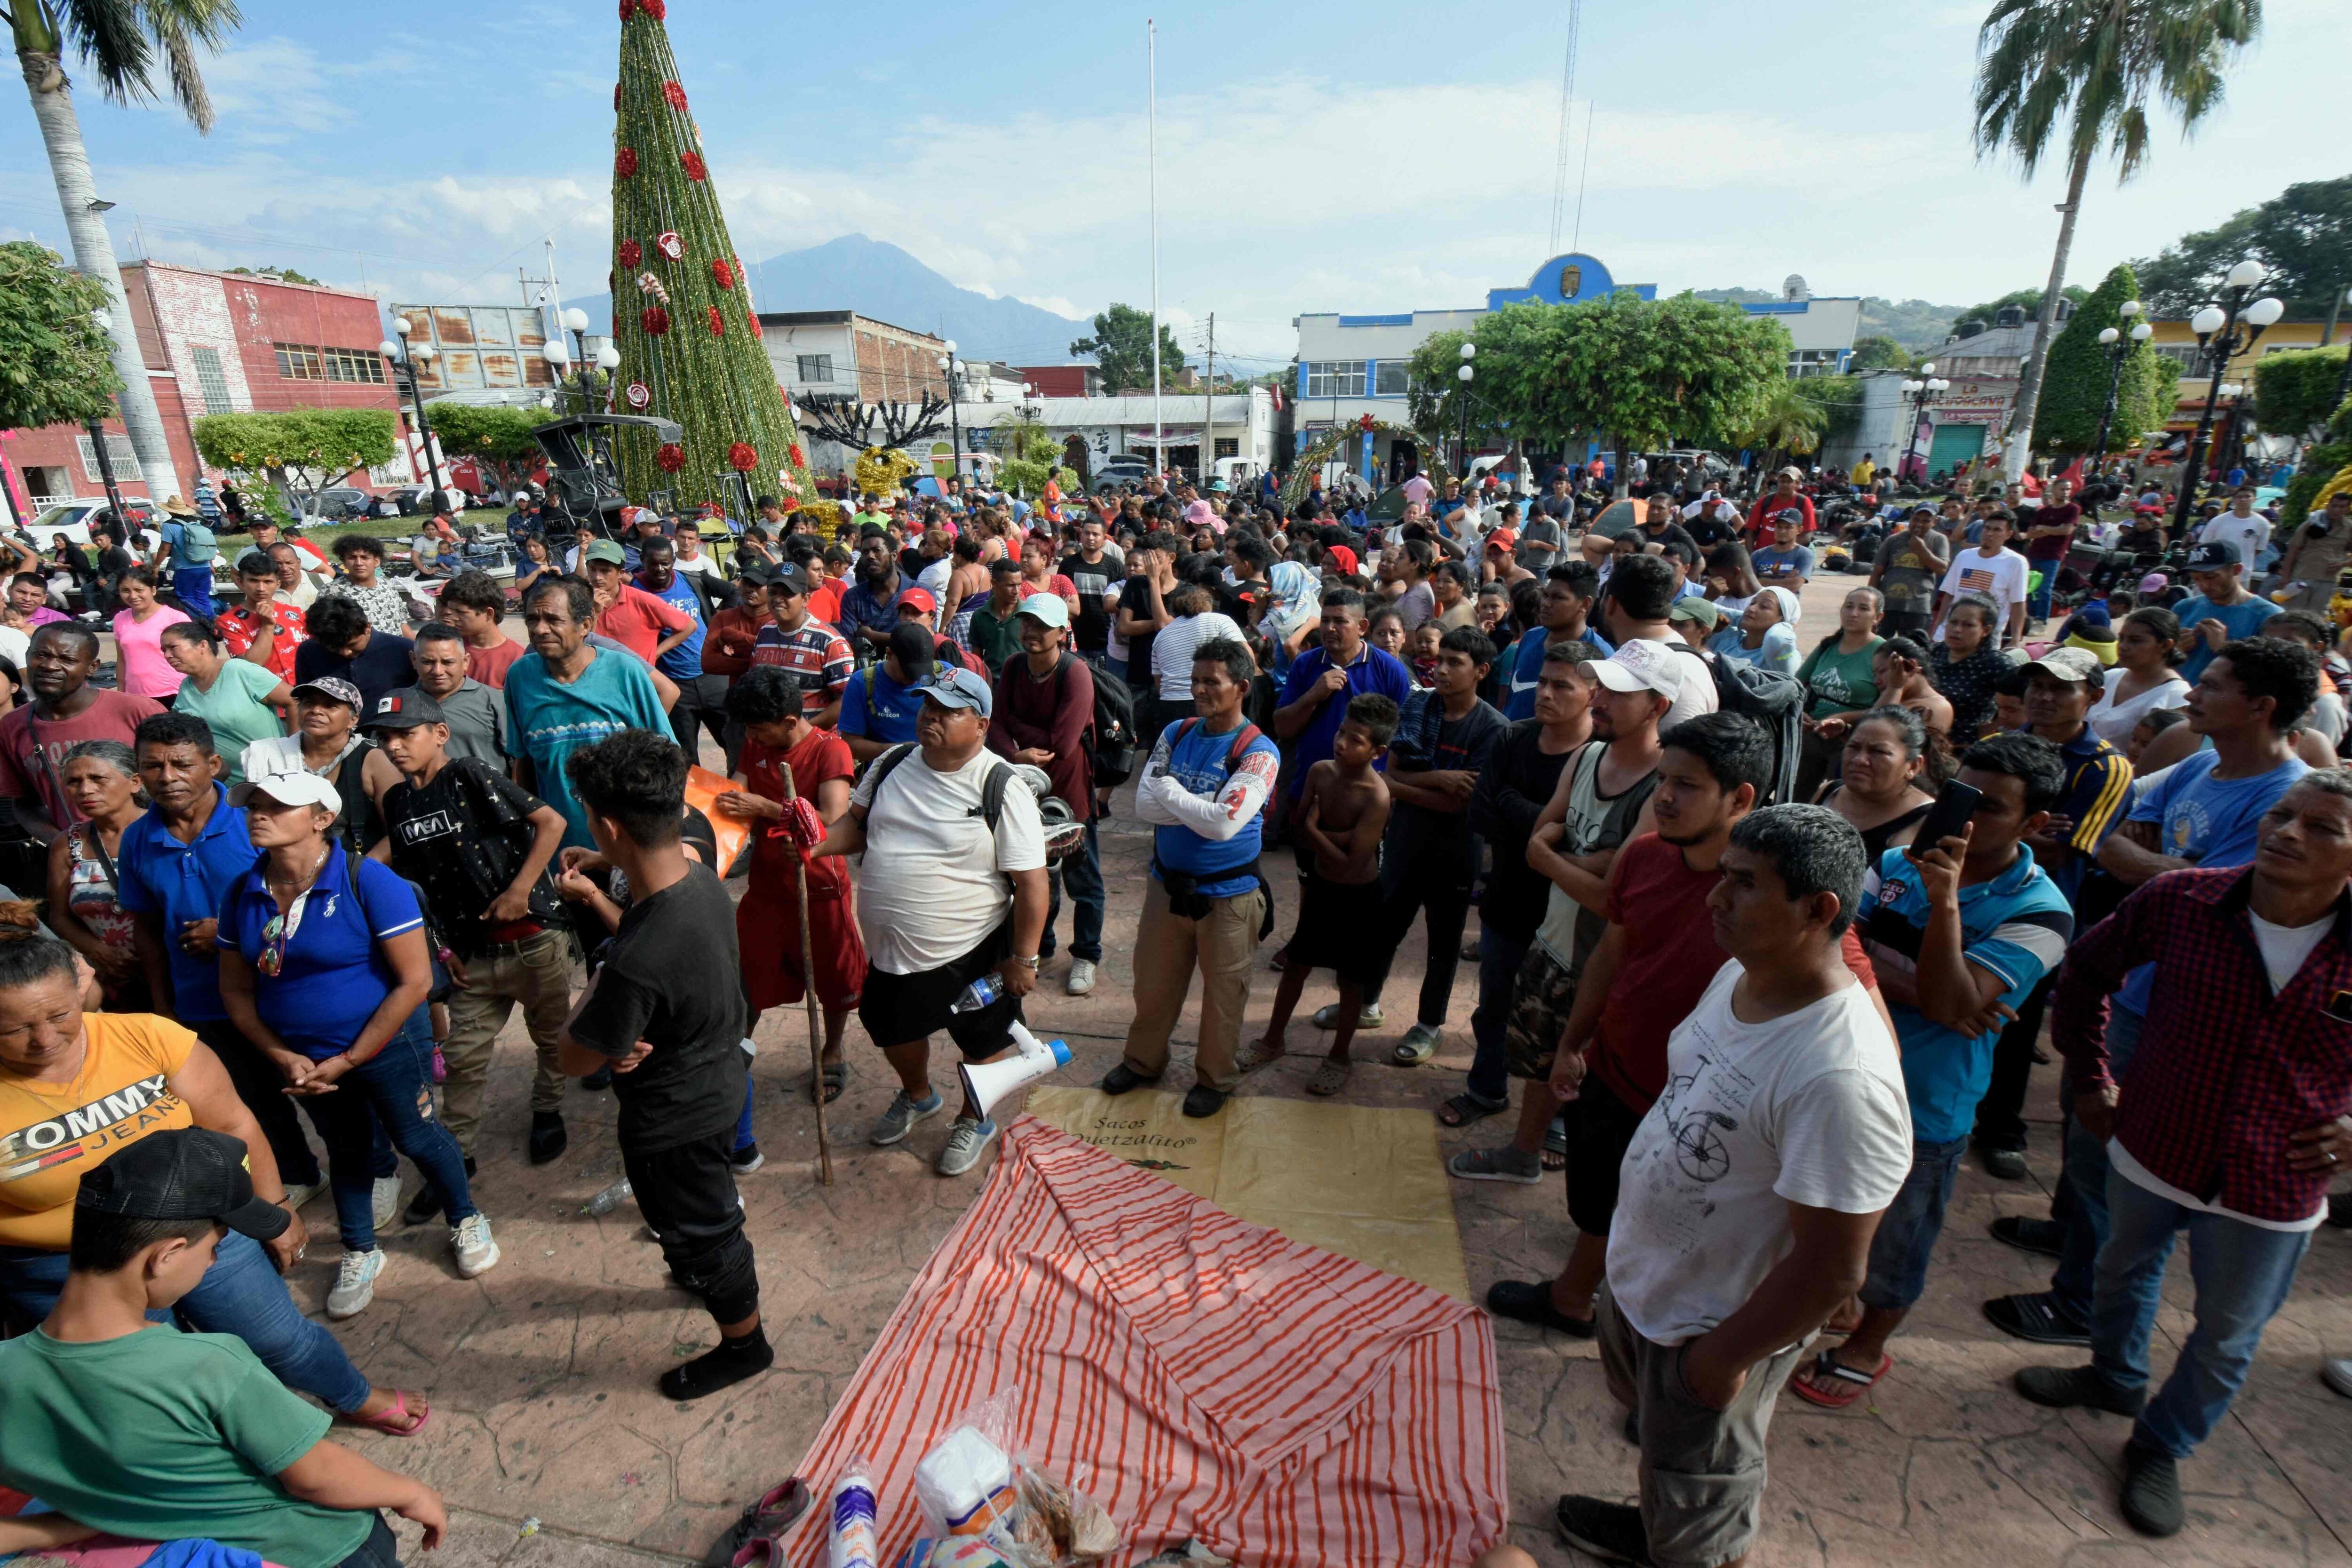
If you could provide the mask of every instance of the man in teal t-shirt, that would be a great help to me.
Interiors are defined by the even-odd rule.
[[[2179,604],[2179,651],[2184,655],[2177,672],[2192,685],[2221,647],[2231,641],[2259,635],[2262,625],[2279,612],[2280,605],[2248,590],[2243,562],[2236,542],[2226,540],[2210,540],[2195,545],[2189,556],[2186,568],[2197,592]]]
[[[201,1279],[226,1228],[267,1241],[291,1223],[288,1211],[257,1198],[245,1170],[246,1145],[224,1133],[192,1128],[157,1131],[117,1151],[83,1178],[76,1201],[69,1272],[54,1310],[37,1330],[0,1346],[0,1480],[87,1526],[142,1541],[208,1538],[289,1568],[335,1568],[367,1546],[391,1562],[396,1543],[375,1510],[387,1507],[425,1526],[425,1546],[436,1546],[447,1521],[439,1494],[325,1439],[332,1417],[289,1392],[236,1337],[179,1332],[147,1317],[168,1309]],[[39,982],[0,990],[0,1017],[41,993]]]
[[[530,654],[517,659],[505,677],[506,751],[527,770],[520,782],[566,818],[565,845],[594,848],[586,814],[572,795],[564,764],[572,753],[625,729],[638,728],[668,734],[669,726],[646,666],[625,655],[596,648],[587,639],[594,611],[592,590],[575,579],[559,579],[534,585],[523,607]]]

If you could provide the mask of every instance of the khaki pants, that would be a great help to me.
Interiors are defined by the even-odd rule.
[[[1168,1066],[1170,1037],[1183,1006],[1196,965],[1202,977],[1202,1019],[1195,1065],[1195,1080],[1228,1093],[1239,1084],[1235,1058],[1253,973],[1255,951],[1265,912],[1265,893],[1256,888],[1235,897],[1211,900],[1211,914],[1196,921],[1173,915],[1164,883],[1150,879],[1134,951],[1134,1018],[1128,1034],[1123,1059],[1130,1068],[1147,1077],[1158,1078]]]
[[[443,1051],[447,1071],[442,1092],[442,1120],[465,1154],[472,1155],[484,1105],[493,1044],[518,1004],[538,1054],[530,1099],[533,1112],[560,1110],[564,1082],[557,1048],[571,1006],[569,936],[554,929],[516,944],[462,960],[469,989],[453,989],[447,999],[451,1031]]]

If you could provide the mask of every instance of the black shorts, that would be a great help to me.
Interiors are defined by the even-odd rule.
[[[1012,923],[1009,918],[964,956],[939,968],[905,975],[889,973],[877,967],[869,968],[858,1007],[859,1020],[870,1037],[881,1047],[914,1044],[944,1028],[968,1061],[982,1061],[1011,1047],[1010,1024],[1022,1018],[1021,1002],[1008,994],[982,1010],[960,1014],[950,1013],[950,1005],[977,977],[999,970],[1012,951]]]
[[[1565,1172],[1570,1215],[1579,1230],[1586,1235],[1608,1237],[1618,1197],[1622,1161],[1645,1112],[1634,1110],[1590,1069],[1580,1084],[1578,1100],[1565,1109],[1568,1135],[1568,1162]]]
[[[1286,966],[1331,970],[1342,984],[1354,983],[1369,990],[1377,988],[1384,980],[1394,948],[1382,949],[1379,916],[1383,905],[1380,883],[1341,884],[1325,879],[1308,864],[1311,850],[1300,855],[1300,901],[1297,923],[1286,949]]]

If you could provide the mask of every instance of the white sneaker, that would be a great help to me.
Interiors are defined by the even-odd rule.
[[[363,1251],[345,1251],[341,1258],[336,1281],[327,1298],[327,1313],[331,1319],[347,1319],[362,1312],[372,1303],[375,1283],[386,1266],[388,1258],[380,1247]]]
[[[291,1211],[298,1212],[317,1195],[327,1190],[329,1184],[323,1176],[318,1182],[305,1184],[286,1184],[286,1206]]]
[[[1095,987],[1097,966],[1094,962],[1079,959],[1074,961],[1066,980],[1066,988],[1069,995],[1087,995]]]
[[[387,1228],[399,1215],[402,1185],[399,1176],[395,1175],[374,1179],[372,1185],[372,1203],[373,1223],[377,1229]]]
[[[451,1229],[450,1236],[456,1265],[461,1278],[473,1279],[487,1271],[499,1262],[500,1255],[486,1215],[478,1212],[467,1217]]]

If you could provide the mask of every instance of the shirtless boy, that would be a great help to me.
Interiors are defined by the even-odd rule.
[[[1395,733],[1401,713],[1395,702],[1376,693],[1353,697],[1334,737],[1332,758],[1313,763],[1305,781],[1297,815],[1302,900],[1265,1035],[1241,1052],[1236,1064],[1244,1074],[1283,1056],[1286,1028],[1311,969],[1331,968],[1339,983],[1339,1016],[1329,1051],[1330,1060],[1345,1065],[1360,1012],[1366,976],[1382,967],[1382,954],[1361,944],[1365,920],[1378,900],[1379,849],[1390,814],[1391,797],[1385,780],[1373,769]]]

